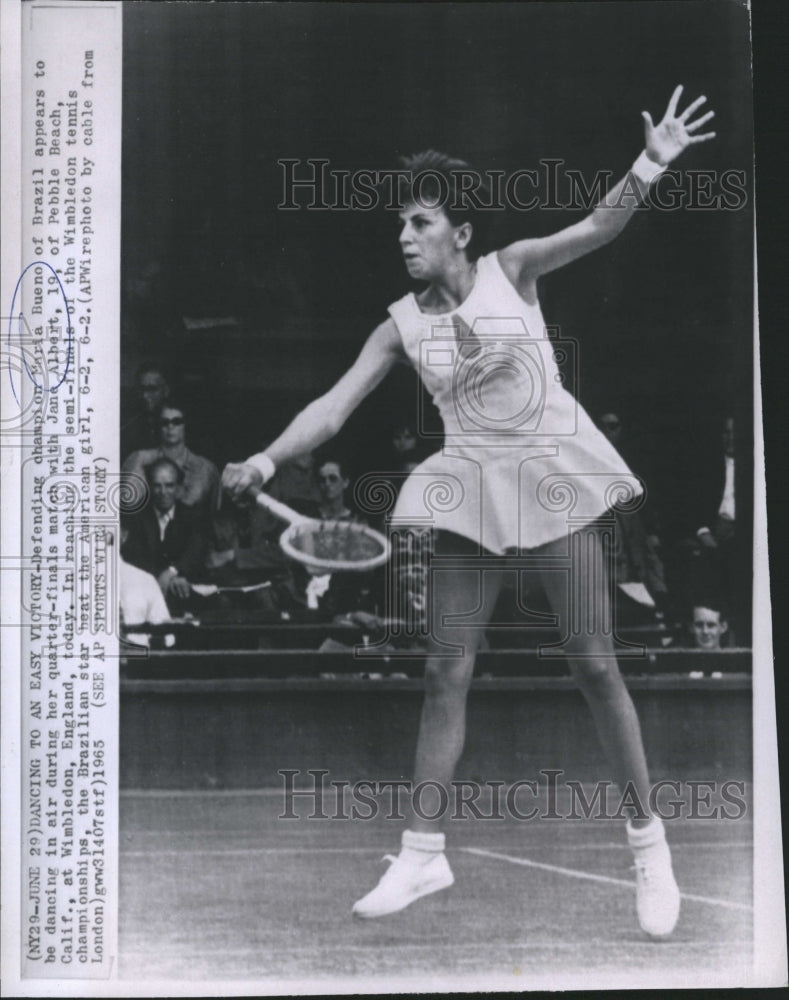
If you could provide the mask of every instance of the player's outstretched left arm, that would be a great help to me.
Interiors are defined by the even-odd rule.
[[[636,208],[636,186],[641,200],[646,196],[650,182],[688,146],[712,140],[717,133],[697,131],[715,116],[711,110],[691,120],[706,101],[706,97],[700,96],[681,113],[677,110],[683,89],[681,85],[675,88],[663,117],[656,126],[648,111],[642,112],[645,134],[645,149],[634,164],[632,170],[616,184],[585,219],[548,237],[522,240],[499,251],[499,262],[514,284],[520,284],[560,267],[610,242],[624,229]]]

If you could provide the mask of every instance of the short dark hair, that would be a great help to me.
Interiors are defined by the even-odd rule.
[[[155,373],[160,374],[169,387],[169,379],[164,365],[160,362],[154,359],[147,359],[138,366],[136,373],[136,380],[139,381],[144,374]]]
[[[168,396],[162,404],[160,410],[162,413],[165,409],[170,410],[177,410],[183,415],[185,422],[188,416],[187,409],[181,404],[180,400]]]
[[[490,204],[490,189],[486,178],[466,161],[435,150],[428,150],[399,158],[400,167],[408,171],[410,176],[400,178],[399,193],[402,202],[422,204],[421,199],[427,198],[443,211],[453,226],[460,226],[468,222],[472,228],[472,236],[466,250],[469,260],[476,260],[484,251],[490,217],[483,207]],[[459,182],[461,174],[473,174],[476,182],[470,190]]]
[[[184,474],[180,467],[171,459],[165,456],[160,456],[144,467],[144,472],[149,485],[151,487],[154,474],[159,468],[168,467],[175,471],[176,480],[179,485],[184,481]]]
[[[726,607],[724,602],[718,598],[703,595],[697,597],[692,600],[689,610],[689,620],[692,622],[696,608],[705,608],[718,614],[722,623],[728,621],[728,616]]]
[[[314,475],[317,477],[321,469],[328,464],[333,464],[337,466],[343,479],[350,479],[346,466],[345,461],[337,456],[331,455],[318,458],[314,465]]]

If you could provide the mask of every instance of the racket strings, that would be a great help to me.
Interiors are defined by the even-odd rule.
[[[372,563],[381,564],[388,556],[388,544],[384,538],[365,525],[354,522],[328,521],[313,521],[296,525],[286,533],[287,543],[294,557],[315,564],[326,564],[328,569],[339,563],[342,569]]]

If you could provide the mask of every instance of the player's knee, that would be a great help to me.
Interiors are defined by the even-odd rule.
[[[573,657],[570,662],[571,671],[577,682],[587,693],[605,695],[621,685],[622,681],[620,671],[615,659],[608,655],[590,655],[587,651],[587,655]]]
[[[428,639],[428,650],[430,655],[439,658],[444,657],[456,661],[460,658],[465,659],[473,659],[485,634],[480,630],[433,622]]]
[[[467,657],[453,660],[430,657],[426,663],[425,672],[425,693],[430,696],[449,697],[465,697],[469,687],[473,670],[473,658],[470,663]]]

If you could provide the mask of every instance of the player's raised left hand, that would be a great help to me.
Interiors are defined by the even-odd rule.
[[[645,128],[645,146],[648,157],[663,166],[673,161],[687,146],[711,140],[716,137],[715,131],[697,134],[697,130],[715,116],[712,109],[693,121],[688,120],[706,101],[706,96],[700,96],[688,106],[682,114],[677,115],[677,107],[684,88],[680,84],[674,91],[662,120],[656,126],[647,110],[642,112]]]

